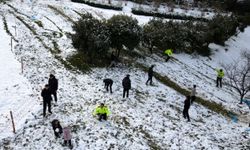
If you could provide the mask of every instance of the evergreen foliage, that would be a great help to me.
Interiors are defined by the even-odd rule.
[[[86,62],[92,64],[94,64],[98,61],[95,59],[104,59],[110,46],[110,35],[107,25],[106,27],[106,23],[94,18],[91,14],[86,14],[82,16],[82,18],[77,22],[78,23],[72,27],[75,32],[74,36],[73,34],[72,36],[73,46],[81,52],[88,57],[84,57],[86,58]]]
[[[108,26],[111,34],[110,39],[111,37],[111,47],[116,49],[117,51],[117,56],[119,57],[121,49],[122,51],[123,46],[127,47],[130,50],[132,50],[139,44],[141,35],[141,28],[138,24],[138,21],[135,19],[131,17],[124,15],[115,15],[107,21]]]
[[[108,5],[96,3],[90,1],[84,0],[71,0],[72,2],[83,3],[88,5],[91,6],[100,8],[107,9],[120,10],[121,12],[122,8],[123,7]]]

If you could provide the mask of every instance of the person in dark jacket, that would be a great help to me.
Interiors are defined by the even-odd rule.
[[[184,102],[184,106],[183,115],[185,119],[187,118],[189,122],[190,120],[190,119],[188,111],[190,107],[190,96],[188,96],[190,95],[186,96],[186,98]]]
[[[123,87],[123,97],[124,99],[126,94],[126,97],[129,97],[129,91],[131,88],[131,81],[129,77],[131,76],[129,75],[128,75],[123,79],[122,83]]]
[[[58,85],[58,81],[53,74],[50,74],[49,81],[48,82],[50,89],[51,93],[54,97],[55,102],[57,102],[57,93]]]
[[[149,68],[148,73],[148,80],[146,82],[146,86],[150,80],[150,85],[152,85],[152,83],[153,71],[154,65],[153,65]]]
[[[111,60],[109,67],[110,68],[111,67],[115,67],[117,59],[115,55],[114,56],[114,52],[112,52],[110,58],[110,62]]]
[[[63,133],[62,128],[60,124],[59,120],[55,119],[52,121],[52,126],[54,133],[57,139],[58,138],[59,138],[62,133]]]
[[[49,113],[53,113],[51,111],[51,102],[52,98],[51,95],[51,91],[49,90],[49,86],[50,85],[46,84],[44,89],[42,90],[41,95],[43,98],[43,115],[45,118],[46,114],[46,109],[48,105],[48,109]]]
[[[110,93],[112,93],[112,88],[113,80],[108,78],[107,78],[102,81],[105,83],[105,87],[107,91],[108,92],[110,88]]]

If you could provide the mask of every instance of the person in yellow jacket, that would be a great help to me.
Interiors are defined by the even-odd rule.
[[[216,86],[217,88],[220,84],[220,87],[222,87],[222,78],[224,77],[224,73],[222,69],[216,69],[217,75]]]
[[[103,120],[107,120],[107,117],[110,113],[110,111],[109,111],[107,106],[104,105],[104,103],[101,103],[95,110],[93,114],[94,116],[98,115],[98,119],[100,122],[103,118]]]
[[[166,57],[166,62],[170,59],[173,53],[173,50],[171,49],[167,49],[167,51],[166,49],[164,53],[166,54],[167,58]]]

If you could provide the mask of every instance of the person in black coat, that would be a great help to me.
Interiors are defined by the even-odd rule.
[[[59,138],[62,133],[63,133],[62,128],[60,124],[59,120],[55,119],[52,121],[52,126],[54,133],[57,139],[58,138]]]
[[[110,87],[110,93],[112,93],[112,88],[113,80],[108,78],[107,78],[102,81],[105,83],[105,87],[108,93]]]
[[[41,95],[43,98],[43,115],[45,118],[46,114],[46,110],[48,105],[48,109],[49,113],[53,113],[51,111],[51,102],[52,98],[51,95],[51,91],[49,90],[49,86],[50,85],[46,84],[44,89],[42,90]]]
[[[55,102],[57,102],[57,93],[58,85],[58,81],[53,74],[50,74],[49,81],[48,82],[51,93],[54,97]]]
[[[122,82],[123,88],[123,98],[125,98],[125,94],[128,98],[129,96],[129,91],[131,88],[131,81],[129,77],[131,75],[127,75],[123,80]]]
[[[152,85],[152,83],[153,71],[154,65],[153,65],[149,68],[148,73],[148,80],[146,82],[146,86],[150,80],[150,85]]]
[[[190,96],[188,96],[190,95],[186,96],[186,98],[184,102],[184,106],[183,115],[185,119],[187,118],[189,122],[190,120],[190,119],[188,111],[190,107]]]

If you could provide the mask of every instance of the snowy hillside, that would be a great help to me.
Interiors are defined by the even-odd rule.
[[[67,64],[66,57],[75,51],[67,34],[73,32],[72,27],[73,21],[77,21],[80,17],[79,13],[91,12],[96,18],[109,18],[115,14],[125,13],[138,19],[140,24],[144,24],[152,18],[132,15],[129,11],[133,5],[128,5],[124,11],[105,10],[67,1],[46,0],[28,1],[14,1],[0,5],[0,64],[1,68],[0,111],[0,149],[12,149],[16,150],[23,149],[68,149],[62,146],[63,139],[55,139],[51,124],[52,119],[59,119],[63,126],[70,124],[72,131],[74,150],[115,149],[133,150],[138,149],[142,150],[151,149],[179,149],[183,150],[208,149],[212,150],[223,149],[248,149],[250,145],[250,133],[245,122],[235,122],[204,107],[195,103],[191,106],[190,111],[191,122],[187,122],[182,115],[183,104],[185,96],[164,85],[158,81],[154,80],[154,86],[146,86],[147,74],[139,69],[127,66],[111,69],[103,69],[97,68],[86,75],[66,68]],[[214,50],[221,49],[213,54],[211,61],[204,58],[193,58],[184,54],[174,55],[176,60],[166,63],[157,56],[151,56],[142,61],[148,66],[156,63],[156,71],[173,79],[180,85],[186,88],[191,88],[193,84],[197,84],[198,95],[212,101],[220,103],[228,109],[237,112],[242,112],[249,117],[249,109],[246,105],[238,106],[238,98],[235,92],[226,87],[221,89],[216,89],[214,81],[216,74],[212,68],[220,67],[221,60],[226,62],[237,55],[232,51],[236,48],[242,50],[249,49],[250,27],[243,32],[229,40],[227,44],[228,52],[220,51],[225,48],[214,45],[210,45]],[[58,106],[53,105],[52,110],[53,114],[45,118],[42,117],[42,100],[40,96],[41,90],[48,81],[48,77],[51,72],[59,79]],[[92,115],[93,110],[100,102],[105,102],[111,112],[108,122],[98,122]],[[131,74],[132,90],[129,98],[122,98],[122,88],[121,81],[127,74]],[[102,80],[107,77],[114,79],[113,94],[106,93]],[[11,122],[9,115],[10,109],[13,113],[17,130],[16,134],[12,134]],[[13,53],[10,48],[10,36],[6,32],[6,25],[11,34],[19,42],[14,42]],[[24,63],[24,70],[21,74],[21,59]],[[15,26],[18,26],[15,34]]]

